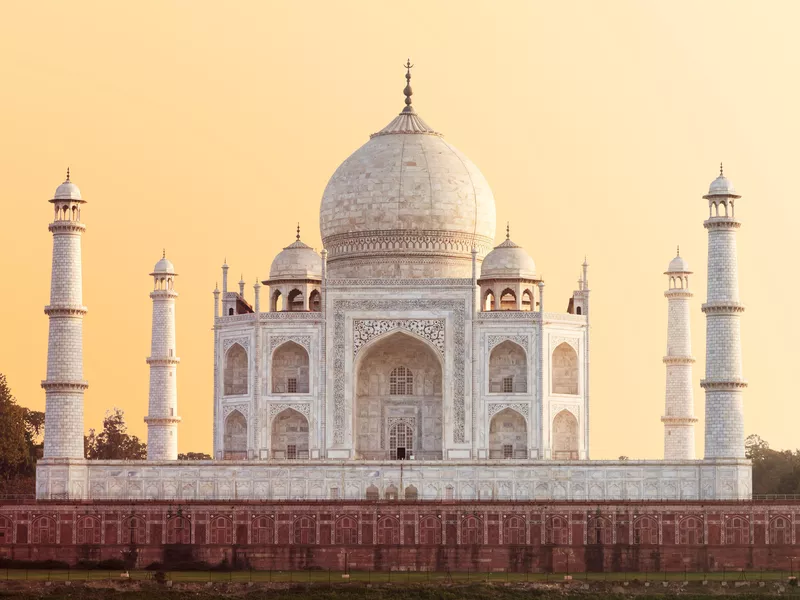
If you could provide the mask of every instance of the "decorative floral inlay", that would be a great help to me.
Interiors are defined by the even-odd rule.
[[[304,347],[309,354],[311,353],[311,336],[305,335],[278,335],[270,337],[270,355],[279,346],[288,341],[294,342]]]
[[[576,353],[580,354],[579,349],[579,341],[577,338],[557,336],[551,336],[550,341],[550,349],[551,353],[556,347],[562,343],[566,343],[574,349]]]
[[[525,417],[526,421],[529,419],[529,403],[493,403],[488,405],[488,416],[490,420],[496,414],[504,409],[509,408],[519,413]]]
[[[235,404],[227,404],[223,406],[223,422],[231,412],[236,411],[240,412],[245,418],[249,420],[249,405],[246,403],[239,403]]]
[[[245,350],[249,352],[249,337],[237,337],[235,338],[228,338],[223,340],[223,353],[227,352],[232,345],[238,344],[244,348]]]
[[[310,403],[278,403],[269,405],[269,421],[272,421],[275,416],[288,409],[292,409],[302,414],[310,421]]]
[[[353,355],[355,356],[364,345],[374,338],[396,329],[401,329],[409,331],[431,342],[443,357],[445,350],[445,319],[369,319],[367,320],[353,320]]]
[[[529,351],[529,336],[525,335],[488,335],[488,350],[490,351],[499,344],[507,340],[515,343],[522,347],[527,354]]]

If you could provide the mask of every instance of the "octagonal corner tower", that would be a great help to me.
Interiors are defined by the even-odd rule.
[[[321,201],[320,218],[321,237],[328,254],[328,276],[332,278],[469,278],[471,274],[472,248],[477,248],[479,262],[493,246],[496,222],[496,211],[492,191],[479,169],[463,154],[427,125],[416,113],[411,105],[411,85],[406,87],[406,107],[390,124],[375,134],[339,166],[328,182]]]

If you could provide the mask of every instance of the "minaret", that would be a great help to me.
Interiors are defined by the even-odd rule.
[[[181,419],[177,414],[177,381],[176,374],[179,361],[176,354],[175,315],[175,301],[178,295],[174,288],[174,283],[176,275],[173,264],[163,254],[151,274],[154,279],[154,289],[150,294],[153,304],[151,354],[146,360],[150,367],[149,413],[145,418],[148,428],[147,460],[177,460],[177,447],[178,443],[177,426]]]
[[[740,332],[740,316],[745,308],[739,303],[736,233],[741,224],[735,218],[734,201],[739,198],[732,183],[724,175],[720,164],[720,176],[711,183],[709,193],[703,197],[709,201],[709,217],[704,224],[709,236],[707,302],[701,307],[706,316],[706,375],[701,384],[705,391],[705,459],[743,458],[745,454],[742,392],[747,385],[742,375]]]
[[[53,245],[50,304],[44,308],[49,318],[49,331],[47,376],[42,385],[46,392],[44,458],[84,459],[83,394],[88,385],[83,379],[82,322],[87,310],[82,304],[81,237],[86,227],[81,221],[81,208],[84,201],[77,186],[70,181],[69,169],[65,181],[59,186],[50,202],[54,204],[54,221],[48,226],[53,235]]]
[[[693,295],[689,289],[689,276],[691,272],[687,263],[681,256],[678,248],[677,255],[669,264],[668,270],[664,274],[668,276],[668,289],[664,294],[668,301],[667,353],[662,360],[666,366],[666,383],[665,412],[661,419],[664,424],[664,460],[695,460],[694,424],[697,420],[694,416],[692,369],[694,359],[691,354],[690,299]]]

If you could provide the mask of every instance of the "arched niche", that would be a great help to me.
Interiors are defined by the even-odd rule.
[[[563,342],[554,349],[552,356],[552,393],[559,394],[575,395],[579,394],[579,367],[577,351],[567,342]]]
[[[243,459],[247,458],[247,421],[244,415],[238,410],[234,410],[225,418],[224,431],[224,455],[226,459]]]
[[[494,415],[490,423],[489,434],[489,454],[491,459],[527,458],[527,424],[523,416],[518,412],[510,408],[505,408]]]
[[[575,416],[568,410],[562,410],[554,416],[552,427],[552,458],[558,460],[573,460],[578,459],[579,437],[579,433],[578,422]]]
[[[366,459],[415,458],[436,460],[442,458],[443,422],[442,389],[442,363],[439,354],[426,342],[414,335],[403,331],[395,331],[383,335],[361,348],[354,367],[355,377],[355,394],[354,426],[356,451],[359,456]],[[396,445],[403,448],[402,456],[397,456],[396,449],[390,447],[392,432],[397,433],[402,422],[404,443],[411,439],[411,447]]]
[[[271,362],[272,394],[309,394],[309,355],[304,347],[294,341],[287,341],[279,346],[273,353]]]
[[[271,454],[274,459],[309,459],[309,426],[306,417],[294,409],[288,408],[274,417],[271,430]]]
[[[522,393],[527,393],[527,355],[521,346],[509,340],[505,340],[491,350],[489,361],[489,392],[501,394]]]
[[[248,392],[248,360],[247,351],[239,344],[235,342],[228,350],[225,355],[224,368],[224,395],[246,395]]]

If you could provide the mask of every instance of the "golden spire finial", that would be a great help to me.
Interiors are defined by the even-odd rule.
[[[414,65],[410,63],[410,57],[404,66],[407,70],[405,77],[407,81],[407,84],[404,90],[406,109],[405,107],[404,112],[410,112],[414,110],[411,107],[412,102],[411,97],[413,93],[411,86],[410,87],[411,72],[410,72]]]
[[[300,239],[300,224],[298,221],[296,233],[296,238],[298,242]]]
[[[723,169],[723,164],[724,163],[720,162],[720,177],[722,177],[724,176]]]
[[[67,167],[66,176],[66,181],[69,182],[70,180],[70,169],[71,168]]]
[[[508,240],[510,240],[510,221],[507,221],[506,234],[507,241]]]
[[[680,257],[680,247],[678,244],[677,249],[677,256]]]
[[[162,259],[165,259],[165,248],[163,248],[162,251]]]

